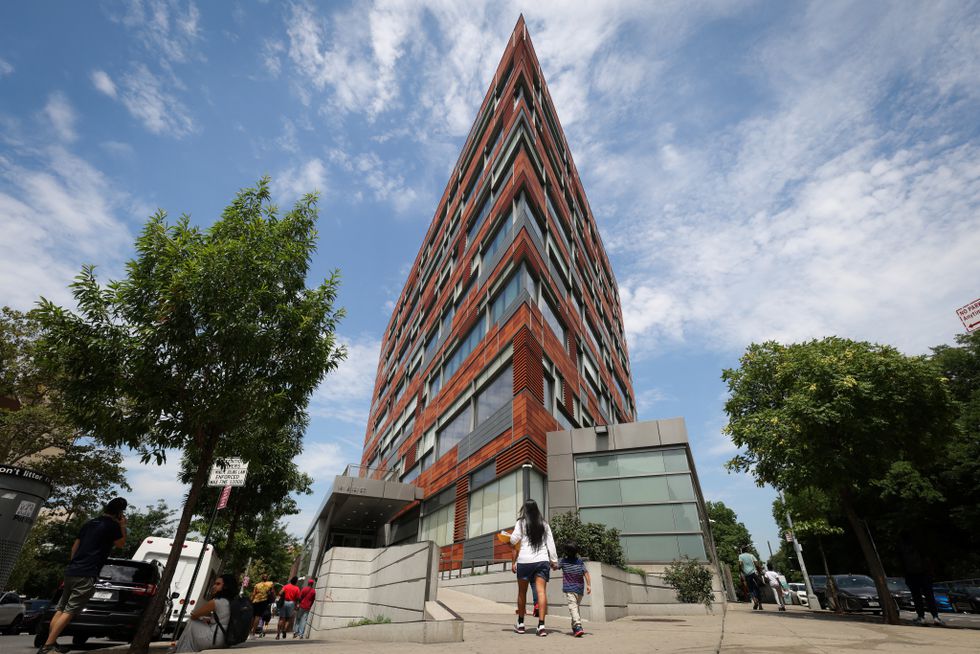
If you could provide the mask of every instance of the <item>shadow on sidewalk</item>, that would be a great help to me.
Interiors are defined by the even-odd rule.
[[[832,622],[856,622],[888,626],[880,616],[852,613],[837,614],[829,611],[791,611],[781,612],[769,609],[762,611],[744,611],[756,615],[763,615],[774,616],[780,619],[807,620],[814,620]],[[967,623],[956,621],[958,616],[953,614],[939,616],[947,623],[943,626],[937,626],[932,624],[922,625],[923,627],[954,630],[967,630],[980,631],[980,622]],[[902,618],[900,624],[895,626],[917,626],[909,619]]]

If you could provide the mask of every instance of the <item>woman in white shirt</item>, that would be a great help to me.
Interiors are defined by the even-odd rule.
[[[226,574],[215,579],[211,589],[211,599],[198,606],[191,614],[180,639],[169,652],[179,654],[199,652],[205,649],[225,648],[225,639],[224,632],[228,629],[230,618],[230,600],[238,597],[239,591],[237,581],[234,575]]]
[[[536,502],[529,499],[523,505],[515,527],[510,536],[510,544],[515,546],[512,570],[517,574],[518,584],[518,621],[514,631],[524,634],[524,617],[526,609],[526,594],[529,583],[535,583],[539,606],[539,622],[537,629],[537,636],[546,636],[545,621],[547,610],[546,585],[550,578],[550,571],[557,568],[558,559],[550,526],[544,520]]]

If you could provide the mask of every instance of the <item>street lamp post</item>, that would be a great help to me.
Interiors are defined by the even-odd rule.
[[[808,599],[808,607],[812,610],[816,610],[820,608],[819,600],[814,593],[802,554],[802,550],[794,531],[792,519],[783,495],[780,490],[780,498],[786,511],[786,517],[793,545],[803,577]]]

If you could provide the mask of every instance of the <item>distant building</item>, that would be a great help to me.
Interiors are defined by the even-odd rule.
[[[430,539],[442,548],[443,564],[456,567],[462,561],[509,557],[509,548],[494,540],[493,533],[511,526],[526,495],[548,507],[549,434],[635,421],[635,399],[617,284],[522,17],[513,32],[385,331],[361,462],[338,478],[307,537],[307,569],[313,571],[317,553],[333,545],[371,547]],[[623,542],[643,555],[661,552],[668,562],[679,554],[678,540],[644,540],[638,531]],[[696,504],[684,509],[700,544],[685,541],[684,552],[705,556]],[[685,460],[680,475],[690,481],[685,432],[671,451]],[[559,488],[588,493],[596,489],[580,477]],[[629,429],[631,447],[662,447],[659,438],[641,444],[634,436],[646,432]],[[596,504],[592,517],[617,519]],[[572,465],[570,441],[563,464]]]

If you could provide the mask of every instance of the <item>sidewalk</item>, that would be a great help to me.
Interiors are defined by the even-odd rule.
[[[724,616],[719,605],[713,615],[695,616],[637,616],[606,623],[585,623],[587,635],[579,640],[570,636],[570,622],[561,608],[548,617],[549,637],[540,638],[533,634],[534,618],[527,618],[528,633],[519,636],[513,632],[514,613],[498,609],[490,611],[478,598],[472,604],[472,609],[489,611],[461,613],[465,621],[464,643],[428,644],[316,640],[251,640],[236,649],[247,650],[249,654],[317,654],[321,652],[368,654],[389,654],[395,646],[400,654],[440,654],[444,653],[495,654],[516,648],[538,652],[568,652],[580,648],[591,653],[662,652],[748,654],[828,654],[833,652],[922,653],[975,654],[980,651],[980,630],[952,627],[887,626],[861,616],[838,616],[825,612],[812,612],[796,605],[781,613],[769,608],[762,612],[752,612],[748,604],[730,604]],[[154,646],[150,654],[161,654],[166,648]]]

